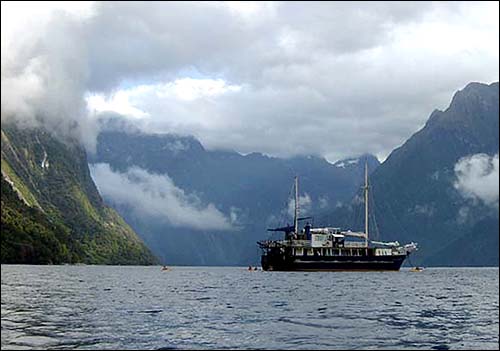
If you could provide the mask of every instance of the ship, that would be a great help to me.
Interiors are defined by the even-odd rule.
[[[264,271],[399,271],[401,266],[407,257],[417,249],[417,244],[413,242],[402,246],[398,241],[388,242],[370,240],[369,235],[368,201],[369,197],[368,167],[365,163],[363,192],[364,190],[365,225],[364,232],[344,230],[338,227],[313,227],[308,221],[300,230],[299,223],[312,217],[299,217],[299,180],[297,175],[294,180],[295,199],[294,224],[267,230],[273,232],[284,232],[284,237],[280,240],[265,240],[256,242],[262,251],[261,260],[261,266]]]

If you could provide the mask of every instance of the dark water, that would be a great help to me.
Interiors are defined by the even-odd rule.
[[[1,266],[1,349],[29,348],[77,349],[260,349],[499,349],[499,269],[428,269],[418,274],[405,269],[399,272],[357,273],[313,273],[249,272],[244,268],[175,267],[170,271],[161,271],[159,267],[53,266]]]

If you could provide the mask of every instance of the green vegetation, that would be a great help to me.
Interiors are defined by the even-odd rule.
[[[81,249],[78,244],[70,235],[70,229],[63,225],[49,220],[45,214],[36,208],[29,207],[21,201],[8,183],[2,177],[1,184],[1,221],[2,225],[1,234],[1,263],[25,263],[54,264],[80,262]]]
[[[27,202],[29,206],[34,207],[40,207],[34,196],[24,185],[17,176],[6,161],[2,157],[1,162],[1,169],[12,182],[16,184],[16,188],[20,193],[23,199]]]
[[[1,263],[51,264],[74,263],[99,264],[156,264],[157,260],[132,230],[115,211],[104,204],[93,182],[88,169],[85,151],[77,145],[68,141],[63,143],[42,130],[20,130],[12,126],[2,126],[2,140],[1,163],[2,170],[1,193]],[[42,161],[48,159],[48,166]]]

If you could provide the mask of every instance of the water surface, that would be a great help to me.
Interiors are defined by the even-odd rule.
[[[404,269],[399,272],[356,273],[352,272],[248,272],[246,268],[226,267],[175,267],[170,271],[162,271],[158,267],[77,266],[35,266],[1,265],[1,349],[307,349],[499,349],[499,268],[430,268],[417,274]]]

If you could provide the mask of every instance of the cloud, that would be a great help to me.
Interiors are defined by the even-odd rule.
[[[26,26],[21,33],[6,26],[3,22],[13,23],[14,18],[10,18],[10,11],[20,5],[2,3],[2,32],[6,30],[10,35],[2,36],[1,77],[1,116],[3,122],[15,122],[21,127],[43,127],[64,140],[81,142],[89,148],[94,149],[97,132],[92,116],[88,114],[83,96],[87,88],[89,70],[87,46],[85,40],[85,33],[84,17],[71,12],[58,10],[48,13],[33,5],[36,10],[29,10],[31,4],[22,4],[20,8],[23,13],[30,13],[40,20],[31,22],[19,20]]]
[[[416,204],[413,209],[410,209],[410,211],[418,215],[426,216],[428,217],[432,217],[435,213],[435,206],[432,204],[423,204],[425,205]]]
[[[328,207],[328,197],[326,196],[320,196],[318,200],[319,202],[319,207],[320,209],[324,209]]]
[[[470,208],[466,206],[461,206],[457,214],[456,220],[458,224],[465,224],[469,221],[470,213]]]
[[[303,195],[299,195],[299,216],[301,217],[306,215],[310,212],[312,205],[312,201],[310,195],[306,193]],[[292,217],[294,216],[295,205],[295,201],[294,199],[290,199],[288,203],[287,212],[288,215]]]
[[[123,114],[147,131],[196,135],[207,148],[234,149],[242,153],[257,152],[279,156],[313,154],[325,156],[330,160],[370,152],[382,158],[422,126],[433,109],[446,107],[454,92],[472,81],[490,82],[498,80],[498,3],[438,2],[351,2],[272,2],[268,3],[174,2],[98,2],[87,6],[85,11],[45,12],[30,23],[23,21],[22,32],[12,30],[17,18],[26,18],[26,10],[12,11],[13,6],[2,2],[2,117],[13,118],[25,125],[43,125],[59,134],[79,138],[92,150],[98,130],[93,113],[108,110]]]
[[[167,175],[153,174],[135,166],[122,173],[113,171],[108,164],[100,163],[89,166],[92,176],[100,192],[104,198],[119,206],[127,206],[141,216],[148,216],[163,220],[176,227],[185,227],[202,230],[234,230],[238,215],[238,209],[232,207],[229,219],[212,204],[202,204],[201,200],[194,194],[187,194],[181,189],[177,187]]]
[[[457,179],[453,186],[465,197],[477,201],[481,201],[487,205],[498,207],[499,195],[499,155],[490,156],[486,154],[481,153],[462,158],[457,162],[454,168]]]

